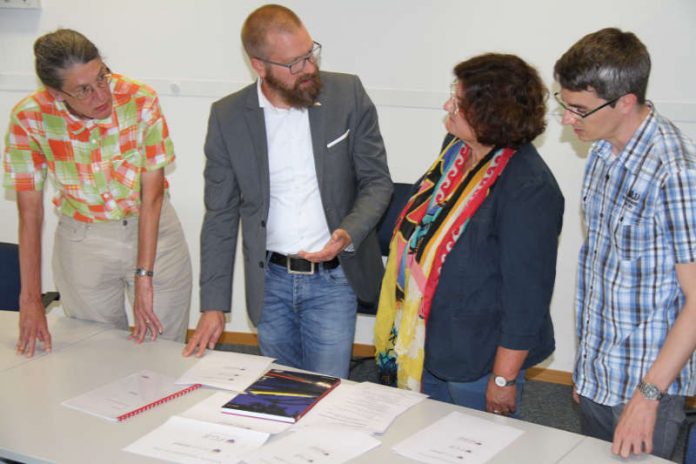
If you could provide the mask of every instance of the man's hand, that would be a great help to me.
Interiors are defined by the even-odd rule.
[[[635,393],[624,409],[615,430],[613,439],[612,452],[626,458],[632,453],[638,455],[644,452],[648,454],[652,452],[653,446],[653,433],[656,420],[659,401],[651,400],[646,399],[639,391]]]
[[[516,410],[516,385],[504,387],[500,387],[495,384],[493,377],[491,374],[488,384],[486,394],[486,410],[492,413],[502,415],[512,415]]]
[[[225,316],[222,311],[214,310],[210,310],[202,313],[200,317],[195,331],[181,354],[186,358],[196,351],[195,357],[201,357],[205,352],[206,347],[212,350],[224,329],[225,323]]]
[[[330,239],[321,251],[311,252],[299,251],[298,256],[309,261],[317,263],[331,261],[348,246],[353,242],[347,231],[339,228],[334,231]]]
[[[16,353],[30,357],[34,355],[37,339],[42,342],[44,351],[51,352],[52,348],[51,337],[48,327],[44,308],[42,302],[39,300],[20,304],[20,308],[19,329],[19,338],[16,347]]]
[[[135,290],[134,305],[133,309],[135,326],[129,338],[139,344],[143,342],[149,330],[152,342],[156,340],[158,335],[162,333],[164,329],[163,325],[154,312],[153,305],[153,299],[154,295],[152,277],[134,277]]]

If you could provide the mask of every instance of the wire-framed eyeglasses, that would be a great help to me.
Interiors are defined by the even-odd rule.
[[[99,75],[93,85],[83,85],[79,87],[71,93],[61,90],[61,92],[78,100],[85,100],[91,98],[95,93],[97,88],[103,89],[108,87],[112,79],[112,74],[108,70],[104,69]]]

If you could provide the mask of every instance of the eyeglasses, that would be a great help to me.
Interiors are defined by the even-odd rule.
[[[291,74],[295,75],[303,71],[307,62],[309,61],[315,64],[319,61],[322,49],[322,45],[314,40],[312,49],[306,54],[289,63],[281,63],[265,59],[258,57],[254,57],[260,61],[270,64],[287,68]]]
[[[96,82],[92,85],[81,85],[78,89],[71,93],[61,90],[61,92],[65,94],[78,100],[85,100],[91,98],[95,93],[97,88],[102,89],[107,88],[110,83],[112,79],[112,74],[105,70],[96,78]]]
[[[458,83],[459,82],[455,81],[450,84],[450,100],[452,103],[452,110],[449,112],[453,115],[458,113],[460,109],[459,104],[459,102],[457,94],[457,87]]]
[[[608,106],[612,105],[619,100],[622,96],[617,97],[604,103],[593,109],[588,111],[580,111],[568,105],[562,100],[560,96],[560,92],[555,92],[554,97],[558,103],[563,109],[564,111],[568,111],[580,118],[584,119],[595,113],[600,110]]]

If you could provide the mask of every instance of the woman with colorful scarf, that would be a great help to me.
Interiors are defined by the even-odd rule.
[[[564,200],[553,175],[531,142],[544,131],[547,91],[536,70],[514,55],[486,54],[462,62],[454,68],[455,80],[444,108],[448,113],[445,124],[448,134],[438,157],[414,188],[413,193],[396,223],[380,297],[375,329],[376,355],[383,379],[402,388],[421,391],[436,399],[504,415],[516,415],[526,368],[544,360],[556,348],[549,309],[555,277],[558,237],[561,231]]]

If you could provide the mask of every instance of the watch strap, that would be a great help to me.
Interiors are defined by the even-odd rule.
[[[494,375],[494,383],[499,386],[502,387],[507,387],[515,385],[516,381],[516,379],[509,380],[502,376],[498,375]]]

